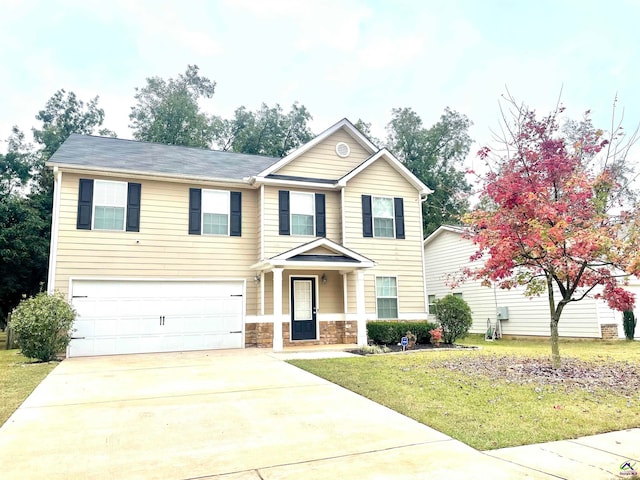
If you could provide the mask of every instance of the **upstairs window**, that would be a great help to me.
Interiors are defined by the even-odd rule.
[[[127,183],[123,182],[99,180],[95,180],[94,185],[94,195],[93,200],[94,204],[93,221],[93,229],[100,230],[116,230],[123,231],[125,226],[125,215],[127,203]]]
[[[291,235],[295,235],[314,236],[314,216],[315,212],[314,203],[314,193],[290,192],[291,218]]]
[[[279,235],[292,235],[307,236],[326,237],[326,204],[325,193],[294,192],[281,189],[278,193],[278,209]]]
[[[229,221],[230,191],[206,190],[202,189],[202,233],[206,235],[229,235]]]
[[[404,203],[402,197],[386,197],[366,195],[362,195],[362,219],[363,237],[389,238],[404,239],[405,235],[404,212]]]
[[[189,188],[189,221],[188,234],[193,235],[241,236],[242,226],[242,192],[212,190],[196,188]]]
[[[395,236],[394,223],[394,215],[393,200],[392,198],[378,197],[373,197],[373,217],[374,237],[392,238]]]
[[[80,230],[105,230],[135,232],[140,232],[141,184],[128,182],[86,179],[80,178],[79,183],[77,221],[76,228]]]

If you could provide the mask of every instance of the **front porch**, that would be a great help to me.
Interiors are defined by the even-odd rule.
[[[259,303],[257,321],[245,324],[245,346],[271,348],[275,351],[282,351],[284,347],[313,345],[366,344],[367,340],[366,330],[365,289],[364,270],[375,266],[374,262],[325,238],[321,238],[254,265],[252,268],[258,272],[254,280],[259,283],[258,296]]]

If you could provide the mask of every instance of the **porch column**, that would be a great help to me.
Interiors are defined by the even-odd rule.
[[[356,303],[357,325],[357,341],[358,345],[363,346],[367,344],[366,322],[365,301],[365,290],[364,273],[361,269],[356,272],[357,277],[356,280]]]
[[[277,352],[283,350],[282,319],[282,276],[283,268],[275,268],[272,270],[273,276],[273,351]]]

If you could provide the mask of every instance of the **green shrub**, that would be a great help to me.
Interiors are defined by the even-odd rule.
[[[461,297],[449,294],[441,299],[435,301],[435,315],[442,328],[443,338],[444,343],[452,344],[458,339],[466,336],[472,324],[472,319],[470,307]]]
[[[17,338],[17,342],[22,354],[27,357],[47,361],[54,359],[56,354],[65,350],[70,341],[72,324],[75,318],[75,312],[60,293],[49,295],[43,292],[31,298],[22,301],[14,310],[11,317],[11,327]]]
[[[637,322],[633,311],[627,311],[629,310],[623,312],[623,324],[625,335],[628,340],[633,340],[635,335],[636,322]]]
[[[437,325],[426,321],[374,321],[367,323],[367,335],[370,341],[376,344],[384,345],[395,344],[399,343],[402,337],[409,331],[416,336],[416,342],[420,344],[425,344],[430,342],[430,336],[429,331],[437,327]]]

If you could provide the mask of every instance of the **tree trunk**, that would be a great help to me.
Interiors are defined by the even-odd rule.
[[[550,322],[551,344],[551,352],[552,366],[555,370],[561,367],[561,360],[559,346],[558,324],[561,310],[560,306],[556,309],[554,298],[553,284],[551,276],[547,276],[547,286],[551,321]]]
[[[552,363],[552,368],[557,369],[561,367],[561,360],[559,348],[558,322],[558,318],[554,318],[555,316],[553,314],[550,325],[551,333],[551,341]]]

